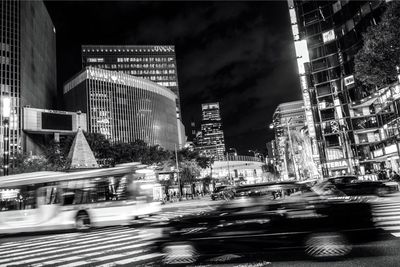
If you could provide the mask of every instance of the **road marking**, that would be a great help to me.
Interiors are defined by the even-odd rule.
[[[2,254],[1,252],[12,247],[16,247],[21,248],[35,246],[43,244],[47,244],[60,242],[60,240],[67,241],[72,239],[76,241],[76,236],[72,236],[67,238],[63,238],[58,236],[53,236],[48,238],[51,239],[46,241],[41,240],[38,242],[35,241],[25,245],[21,245],[21,242],[12,244],[4,243],[0,248],[0,254]],[[80,234],[78,238],[80,239],[98,236],[102,235],[106,235],[125,232],[136,232],[139,230],[126,228],[116,231],[110,231],[112,230],[102,232],[82,233]],[[25,239],[22,243],[26,243]],[[32,239],[28,240],[26,241],[31,241]]]
[[[87,245],[69,247],[69,246],[59,249],[55,250],[51,248],[44,250],[38,249],[27,253],[23,253],[22,255],[19,253],[15,253],[11,254],[11,258],[9,257],[0,260],[0,263],[3,263],[12,261],[25,259],[25,258],[41,256],[47,254],[52,254],[61,252],[72,251],[79,249],[84,249],[79,251],[81,253],[85,251],[87,251],[115,246],[115,243],[112,243],[119,237],[117,237],[110,240],[103,242],[100,241],[102,240],[96,240],[96,242],[101,242],[101,244],[107,244],[111,243],[113,244],[92,248],[93,244]],[[153,234],[150,233],[139,236],[132,236],[131,238],[127,238],[121,241],[133,240],[131,239],[136,239],[153,235]],[[145,240],[140,239],[140,240],[126,242],[122,244],[128,245],[132,243],[133,242],[138,243]],[[29,262],[36,261],[36,259],[33,259]],[[20,264],[24,264],[27,262],[23,262]],[[33,254],[31,253],[35,253],[38,252],[37,254]],[[117,243],[119,244],[117,245],[121,244],[123,243]],[[85,249],[86,248],[90,248],[89,249]]]
[[[20,249],[16,249],[12,250],[4,251],[0,253],[0,261],[1,263],[1,259],[10,257],[10,255],[18,254],[19,255],[26,254],[26,252],[30,253],[39,251],[54,250],[54,242],[49,242],[49,244],[45,244],[40,246],[33,245],[27,246],[22,246],[25,248]],[[57,247],[59,248],[64,248],[69,247],[69,244],[75,245],[80,244],[86,244],[95,243],[99,241],[99,237],[93,237],[89,238],[81,239],[77,240],[61,241],[61,242],[57,240],[56,244],[61,244]],[[119,235],[112,237],[107,238],[107,240],[112,240],[120,238],[124,236],[132,236],[129,234],[125,234],[123,235]],[[30,249],[34,248],[34,250]]]
[[[117,244],[111,244],[105,246],[93,247],[68,253],[52,255],[53,256],[46,256],[37,258],[37,256],[43,256],[43,254],[41,253],[30,255],[25,256],[27,257],[22,257],[23,258],[34,257],[31,259],[23,260],[19,257],[8,260],[8,261],[12,261],[12,265],[24,265],[39,261],[41,265],[54,265],[54,264],[66,262],[68,258],[61,258],[64,257],[73,254],[78,254],[78,256],[72,256],[74,257],[78,257],[79,261],[83,258],[91,257],[104,254],[104,251],[96,252],[95,253],[83,254],[84,253],[105,249],[115,246]],[[123,243],[119,243],[120,247],[115,249],[107,250],[107,252],[137,248],[147,246],[152,244],[152,242],[147,242],[141,243],[139,242],[144,240],[139,241],[132,245],[132,241]],[[77,250],[79,247],[73,247],[67,250]],[[47,261],[52,258],[60,258],[55,260]],[[50,252],[51,254],[56,252]],[[49,254],[48,252],[44,254]],[[19,261],[15,261],[15,260],[21,260]]]

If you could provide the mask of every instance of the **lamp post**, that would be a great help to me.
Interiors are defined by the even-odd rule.
[[[228,152],[224,153],[226,154],[227,165],[228,171],[228,179],[230,183],[234,184],[234,182],[232,182],[230,172],[229,158],[229,154]]]
[[[2,99],[2,105],[3,125],[3,172],[4,176],[8,175],[9,173],[9,122],[11,110],[11,100],[9,96],[3,96]]]
[[[176,166],[176,170],[178,183],[179,195],[179,199],[183,198],[182,197],[182,190],[180,178],[179,171],[178,157],[176,143],[174,146],[175,150],[175,154]]]

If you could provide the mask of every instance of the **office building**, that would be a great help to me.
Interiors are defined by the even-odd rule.
[[[273,127],[275,135],[275,141],[277,153],[276,158],[277,168],[281,174],[282,178],[288,179],[287,178],[296,176],[296,166],[293,161],[297,159],[293,157],[292,136],[295,132],[300,132],[305,126],[305,116],[304,101],[300,100],[289,102],[279,104],[273,115]]]
[[[198,149],[200,153],[208,157],[212,157],[216,160],[224,160],[225,149],[224,134],[222,126],[222,120],[220,114],[220,107],[218,102],[216,103],[208,103],[202,104],[202,115],[201,130],[201,134],[198,139]]]
[[[357,81],[354,76],[354,56],[362,46],[362,34],[368,26],[377,24],[385,5],[385,1],[302,1],[288,0],[288,4],[291,24],[295,45],[301,89],[303,94],[308,130],[313,146],[313,158],[318,158],[322,164],[322,170],[324,177],[343,174],[353,174],[357,172],[359,167],[358,161],[359,147],[355,142],[354,132],[355,128],[350,112],[350,104],[373,93],[364,89]],[[369,120],[374,123],[373,115]]]
[[[8,138],[8,142],[0,142],[1,153],[10,155],[11,160],[15,153],[22,150],[26,152],[36,152],[37,148],[30,136],[22,131],[22,107],[29,106],[40,108],[53,108],[57,91],[56,74],[56,37],[54,25],[42,1],[32,1],[2,0],[0,11],[1,26],[0,41],[0,79],[1,101],[1,113],[0,120],[1,136],[0,141]]]
[[[175,50],[175,46],[133,45],[118,46],[96,45],[82,45],[82,61],[83,67],[92,66],[98,68],[121,72],[141,78],[150,80],[162,86],[169,88],[177,96],[176,103],[179,114],[180,100]]]
[[[169,89],[152,82],[148,80],[136,77],[120,72],[112,71],[91,67],[87,67],[70,80],[64,86],[64,95],[66,106],[69,111],[81,111],[87,114],[87,127],[89,132],[94,132],[104,134],[107,138],[113,142],[131,142],[140,139],[151,145],[159,145],[166,149],[173,150],[178,144],[178,128],[176,116],[176,100],[177,96]]]

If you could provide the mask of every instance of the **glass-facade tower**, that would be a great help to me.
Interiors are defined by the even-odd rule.
[[[361,86],[354,77],[354,56],[362,46],[362,34],[368,26],[377,24],[385,6],[384,1],[298,1],[288,0],[289,11],[299,70],[301,86],[305,103],[307,121],[311,134],[315,136],[314,148],[318,148],[318,153],[323,167],[322,169],[324,177],[342,174],[353,174],[357,172],[358,165],[357,148],[354,139],[354,132],[357,127],[351,117],[350,107],[353,102],[372,93]],[[371,124],[375,119],[371,117]]]
[[[64,85],[64,97],[68,111],[81,111],[87,114],[87,127],[89,132],[100,133],[113,142],[133,142],[137,140],[142,140],[151,145],[159,145],[164,148],[172,151],[178,143],[178,131],[176,115],[176,95],[169,89],[152,82],[148,80],[136,77],[124,73],[89,67],[87,67]]]

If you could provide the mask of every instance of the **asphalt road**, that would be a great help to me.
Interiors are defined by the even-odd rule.
[[[9,236],[0,238],[0,266],[61,266],[65,267],[86,266],[160,266],[162,255],[153,249],[153,239],[160,235],[157,229],[139,229],[124,227],[109,227],[92,230],[86,233],[69,232],[65,233],[49,233],[37,235],[29,235]],[[376,202],[375,209],[377,216],[377,223],[391,232],[393,236],[392,240],[383,241],[355,248],[349,256],[338,261],[322,262],[313,261],[305,257],[302,252],[284,251],[249,256],[235,255],[221,255],[196,266],[343,266],[400,266],[400,240],[395,236],[400,236],[400,201],[392,199],[384,199]],[[173,217],[212,209],[216,203],[206,199],[165,204],[162,213],[147,219],[151,221],[161,221]]]

